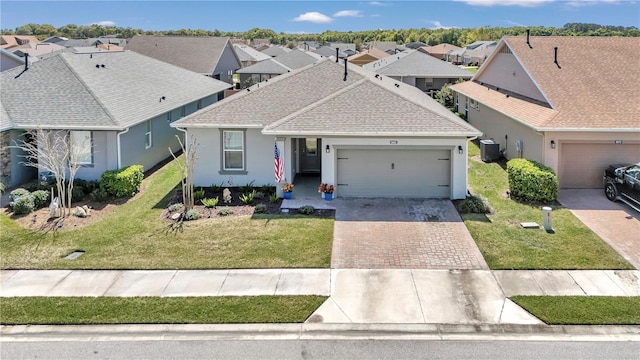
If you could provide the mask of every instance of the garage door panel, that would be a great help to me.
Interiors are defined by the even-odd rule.
[[[338,168],[337,166],[339,196],[345,197],[354,196],[378,196],[389,197],[393,196],[412,197],[442,197],[446,198],[450,196],[450,151],[444,150],[383,150],[343,149],[338,151]]]
[[[559,179],[561,188],[602,188],[602,173],[607,166],[614,163],[629,164],[640,161],[640,144],[612,144],[590,143],[563,143],[561,149],[560,170]]]

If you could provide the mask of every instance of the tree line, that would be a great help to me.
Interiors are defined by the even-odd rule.
[[[562,28],[540,26],[534,27],[525,27],[521,26],[437,29],[416,28],[404,29],[353,31],[344,32],[327,30],[319,34],[291,34],[282,32],[278,33],[270,29],[253,28],[244,32],[227,32],[219,30],[187,29],[155,31],[129,27],[90,25],[80,25],[70,24],[57,28],[49,24],[36,24],[30,23],[13,29],[1,29],[2,35],[33,35],[41,40],[53,36],[59,36],[75,39],[95,38],[108,35],[116,35],[122,38],[130,38],[136,35],[210,36],[220,36],[247,39],[269,39],[271,43],[285,45],[303,41],[315,41],[322,44],[329,42],[339,42],[360,44],[375,41],[394,41],[399,44],[404,44],[414,42],[420,42],[430,45],[445,43],[461,46],[480,40],[499,40],[502,36],[513,35],[524,35],[529,28],[532,36],[619,36],[640,37],[640,30],[634,26],[605,26],[596,24],[580,23],[567,23]]]

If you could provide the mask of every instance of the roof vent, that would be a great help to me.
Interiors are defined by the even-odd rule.
[[[345,57],[344,62],[344,77],[343,81],[347,81],[347,74],[348,76],[347,67],[347,60]]]
[[[554,47],[554,62],[560,70],[560,68],[561,68],[558,62],[558,47]]]
[[[340,48],[336,47],[336,64],[339,60],[339,49]]]
[[[530,43],[530,29],[527,29],[526,32],[526,44],[530,47],[528,48],[532,48],[532,47]]]
[[[396,83],[396,84],[393,85],[398,88],[400,87],[400,85]]]

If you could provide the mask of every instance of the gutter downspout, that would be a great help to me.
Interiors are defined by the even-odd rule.
[[[120,136],[129,132],[130,128],[126,128],[124,131],[117,133],[117,168],[118,170],[121,169],[122,160],[121,159],[121,143]]]

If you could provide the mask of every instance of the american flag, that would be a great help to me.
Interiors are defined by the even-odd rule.
[[[275,143],[274,146],[274,154],[275,160],[274,165],[275,175],[275,179],[276,183],[278,183],[282,181],[284,169],[283,168],[283,164],[280,156],[280,152],[278,148],[277,143]]]

